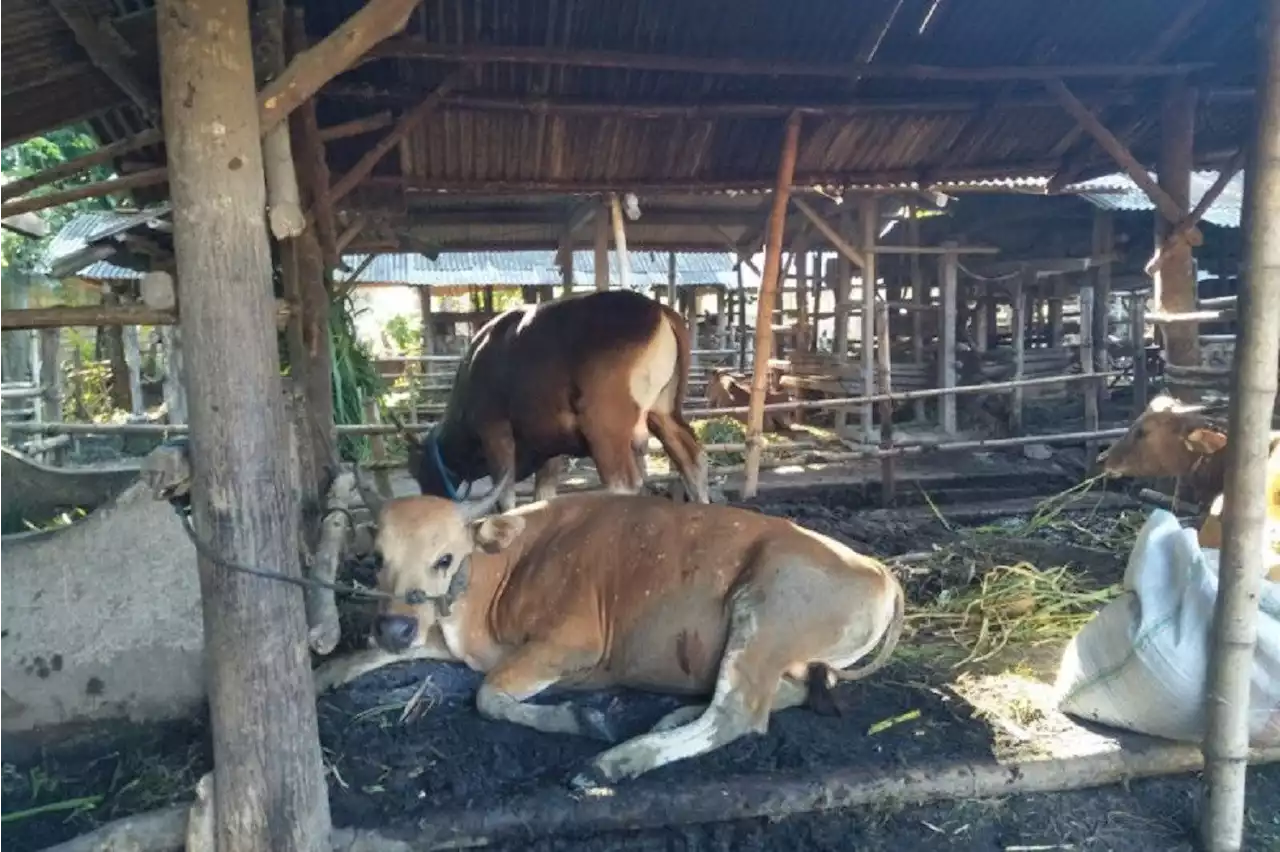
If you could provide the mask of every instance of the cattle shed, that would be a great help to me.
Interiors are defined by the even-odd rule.
[[[5,824],[47,829],[50,812],[98,833],[84,843],[217,850],[430,849],[527,842],[546,835],[682,828],[865,806],[1054,791],[1207,768],[1203,844],[1216,852],[1245,848],[1246,804],[1260,808],[1249,763],[1275,761],[1275,747],[1250,749],[1246,714],[1265,528],[1259,507],[1280,354],[1280,0],[1061,0],[866,0],[862,2],[473,0],[16,0],[0,8],[0,143],[8,147],[75,124],[90,128],[97,150],[3,183],[0,216],[8,229],[60,204],[105,197],[119,205],[64,228],[45,277],[87,280],[96,301],[3,310],[4,333],[38,333],[34,349],[57,354],[59,328],[162,329],[173,393],[164,422],[5,422],[6,440],[99,434],[166,439],[131,486],[136,467],[89,472],[36,464],[6,449],[5,486],[95,509],[66,528],[5,537],[5,732],[61,737],[72,725],[208,709],[208,747],[173,775],[185,786],[89,817],[104,793],[50,807],[47,793]],[[388,449],[404,424],[338,422],[336,337],[353,287],[419,286],[426,352],[450,374],[458,357],[435,350],[433,291],[476,294],[469,314],[491,315],[503,286],[531,304],[575,290],[639,289],[699,320],[701,290],[716,294],[704,365],[735,364],[750,405],[699,411],[719,493],[845,539],[893,563],[913,599],[939,605],[915,622],[954,638],[970,610],[942,608],[937,554],[995,548],[991,519],[1023,518],[1019,531],[1053,524],[1012,494],[1043,497],[1045,482],[1074,486],[1158,385],[1187,402],[1230,399],[1225,527],[1204,748],[1062,730],[1047,754],[991,745],[1012,733],[946,727],[956,693],[862,683],[838,689],[868,708],[830,726],[773,721],[798,742],[840,744],[835,763],[731,751],[598,797],[572,799],[546,776],[592,753],[580,745],[537,744],[444,712],[465,679],[447,666],[408,682],[386,672],[317,703],[313,662],[340,667],[362,608],[336,606],[333,580],[370,584],[368,556],[371,510],[394,491]],[[1095,560],[1112,539],[1075,518],[1073,557],[1004,553],[979,583],[1040,559]],[[931,464],[986,472],[939,505],[919,469]],[[765,400],[782,395],[806,437],[781,443],[764,432]],[[58,372],[36,368],[3,396],[46,410]],[[342,436],[368,438],[373,487],[338,452]],[[1092,510],[1134,506],[1128,496],[1090,494]],[[408,431],[428,431],[434,412],[413,407]],[[1197,283],[1208,270],[1231,291],[1208,295]],[[974,493],[1004,505],[964,514]],[[716,432],[720,415],[744,421],[740,433]],[[575,469],[565,485],[591,488],[590,470]],[[190,508],[189,526],[151,496]],[[1265,795],[1280,788],[1274,775],[1252,774]],[[404,692],[397,718],[377,695]],[[391,719],[377,734],[356,724],[372,717]],[[745,845],[779,843],[760,826]],[[1094,750],[1069,754],[1067,732]]]

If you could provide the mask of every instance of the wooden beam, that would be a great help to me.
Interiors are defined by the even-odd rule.
[[[291,121],[291,132],[296,139],[302,173],[309,191],[306,202],[315,215],[303,221],[314,222],[317,240],[324,266],[329,271],[343,266],[335,216],[329,193],[331,178],[324,143],[320,140],[315,98],[309,98],[298,107]],[[291,57],[301,57],[311,48],[305,25],[305,10],[300,7],[291,7],[285,22],[287,47]],[[329,277],[327,270],[321,270],[321,276],[327,289]]]
[[[1183,41],[1191,29],[1191,25],[1204,9],[1210,0],[1191,0],[1182,5],[1159,36],[1136,58],[1141,63],[1155,62]],[[1084,129],[1078,124],[1055,146],[1055,150],[1064,160],[1063,165],[1050,181],[1049,191],[1055,193],[1071,183],[1079,176],[1085,161],[1084,151],[1076,148]],[[1140,118],[1130,124],[1118,138],[1125,142],[1140,123]],[[1133,78],[1122,78],[1116,81],[1116,86],[1128,86],[1134,82]],[[1107,116],[1103,111],[1098,119],[1105,124]],[[1209,51],[1208,55],[1213,55],[1215,51]]]
[[[1243,166],[1246,153],[1242,147],[1220,171],[1217,178],[1204,194],[1193,210],[1176,225],[1157,249],[1144,268],[1145,274],[1153,276],[1158,272],[1170,253],[1183,243],[1189,227],[1198,223]]]
[[[25,213],[0,220],[0,224],[6,229],[30,238],[37,239],[48,236],[48,224],[42,219],[33,213]]]
[[[115,327],[137,325],[160,326],[178,324],[178,314],[175,310],[158,309],[136,304],[108,304],[84,306],[58,306],[24,309],[6,309],[0,313],[0,330],[6,331],[71,327]],[[276,300],[276,324],[282,328],[293,310],[285,300]]]
[[[0,216],[6,218],[24,213],[37,211],[81,200],[106,196],[129,191],[138,188],[166,183],[168,179],[166,167],[156,167],[114,179],[37,196],[22,198],[0,205]]]
[[[358,160],[356,164],[329,188],[328,197],[330,203],[336,204],[364,180],[381,160],[438,107],[440,100],[468,77],[470,69],[464,67],[453,72],[416,106],[399,118],[393,129],[382,138]]]
[[[1169,80],[1161,103],[1160,122],[1160,147],[1157,171],[1160,187],[1176,207],[1177,217],[1158,214],[1153,217],[1153,245],[1160,246],[1174,226],[1184,219],[1189,210],[1194,156],[1194,140],[1196,99],[1194,90],[1182,79]],[[1154,280],[1155,312],[1178,314],[1192,312],[1198,308],[1196,272],[1192,247],[1183,241],[1170,255]],[[1162,326],[1161,333],[1166,365],[1174,367],[1194,367],[1200,364],[1199,324],[1192,322]]]
[[[336,243],[336,253],[340,256],[357,236],[361,233],[366,226],[368,221],[366,217],[358,214],[337,238]]]
[[[1059,100],[1063,107],[1099,144],[1147,195],[1166,219],[1175,224],[1181,221],[1185,212],[1150,176],[1147,171],[1118,139],[1075,97],[1061,80],[1053,79],[1045,82],[1046,88]],[[1193,226],[1187,230],[1187,240],[1197,246],[1203,244],[1203,235]]]
[[[1030,67],[1023,66],[953,67],[865,62],[831,63],[784,62],[735,58],[727,59],[550,47],[433,43],[414,38],[398,38],[385,41],[369,53],[376,58],[421,59],[492,64],[529,64],[748,76],[791,76],[846,79],[852,78],[939,80],[982,82],[1009,80],[1044,80],[1062,78],[1161,77],[1183,75],[1211,67],[1212,63],[1150,64],[1107,64]]]
[[[26,194],[32,190],[64,178],[73,176],[94,166],[106,163],[124,154],[162,143],[164,134],[159,130],[148,130],[101,147],[93,151],[49,168],[34,175],[10,181],[0,189],[0,200],[7,201]]]
[[[283,120],[295,109],[308,100],[326,83],[350,67],[378,43],[402,30],[420,0],[370,0],[319,43],[296,56],[291,62],[286,72],[264,89],[260,98],[259,121],[263,133]]]
[[[151,125],[159,124],[160,112],[155,92],[139,78],[119,48],[121,38],[108,19],[97,20],[78,0],[50,0],[50,5],[72,32],[77,42],[88,56],[93,65],[115,84],[140,111]]]
[[[764,418],[764,406],[769,374],[769,364],[772,348],[772,312],[780,274],[783,233],[790,190],[793,181],[802,119],[798,114],[788,119],[778,168],[765,252],[764,274],[760,284],[755,333],[755,346],[747,426],[745,469],[742,495],[745,500],[754,497],[758,489]]]
[[[390,110],[385,110],[360,118],[319,128],[319,137],[323,143],[351,137],[361,135],[392,126],[395,121]]]
[[[866,259],[863,254],[846,240],[829,224],[819,215],[817,211],[802,198],[797,197],[792,199],[793,204],[832,245],[839,253],[845,257],[854,265],[860,269],[866,265]]]

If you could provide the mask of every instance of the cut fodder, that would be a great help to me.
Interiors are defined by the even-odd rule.
[[[1119,594],[1119,586],[1091,589],[1065,566],[1043,570],[1025,562],[996,566],[983,574],[977,584],[957,592],[944,590],[932,605],[909,613],[907,617],[910,628],[917,638],[949,641],[963,648],[967,654],[953,668],[990,659],[1010,645],[1033,647],[1070,640],[1101,606]]]
[[[731,444],[745,444],[747,436],[745,424],[735,418],[728,416],[692,420],[690,425],[695,435],[702,445]],[[761,436],[764,452],[776,459],[786,454],[789,444],[794,443],[792,438],[777,434],[765,433]],[[732,465],[745,463],[745,453],[741,451],[714,451],[709,454],[709,459],[713,465]]]

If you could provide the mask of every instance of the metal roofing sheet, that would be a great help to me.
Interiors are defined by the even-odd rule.
[[[1078,193],[1085,199],[1099,208],[1120,211],[1154,211],[1154,206],[1143,190],[1126,174],[1111,174],[1072,186],[1066,191]],[[1243,203],[1243,172],[1234,176],[1204,215],[1204,221],[1220,227],[1236,228],[1240,226],[1241,211]],[[1191,173],[1190,205],[1194,207],[1218,178],[1218,171],[1202,171]]]

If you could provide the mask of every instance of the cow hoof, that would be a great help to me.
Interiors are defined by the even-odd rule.
[[[617,741],[617,735],[607,716],[600,710],[592,708],[575,707],[576,714],[581,734],[588,737],[612,744]]]
[[[574,792],[588,796],[602,796],[612,794],[612,784],[596,766],[592,765],[570,779],[568,785]]]

